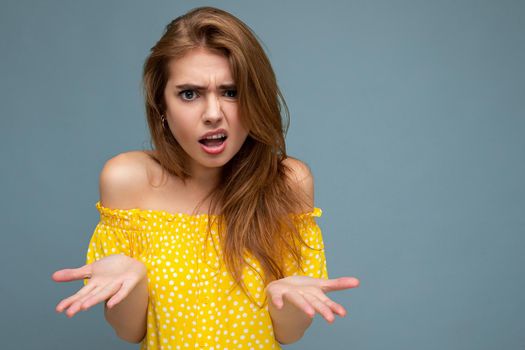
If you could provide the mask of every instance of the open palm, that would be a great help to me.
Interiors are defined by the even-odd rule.
[[[329,279],[315,278],[307,276],[291,276],[271,282],[265,289],[269,300],[271,301],[273,307],[280,309],[284,306],[285,301],[292,304],[312,318],[315,316],[316,312],[320,313],[330,324],[335,320],[334,312],[344,318],[346,314],[344,307],[327,297],[325,293],[332,291],[354,288],[359,286],[359,280],[353,277],[344,277],[333,279]]]
[[[67,282],[76,280],[89,279],[86,285],[73,295],[60,301],[56,307],[56,312],[62,312],[67,309],[66,316],[73,317],[78,311],[84,311],[97,304],[108,299],[107,307],[110,308],[122,301],[139,282],[147,276],[147,270],[144,264],[140,261],[122,254],[110,255],[92,263],[73,269],[64,269],[53,272],[52,279],[57,282]]]

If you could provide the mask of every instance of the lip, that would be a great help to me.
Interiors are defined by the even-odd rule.
[[[199,139],[200,140],[201,140],[209,136],[211,136],[222,133],[227,137],[228,135],[227,131],[224,129],[220,128],[206,133],[202,135]]]
[[[206,153],[214,155],[222,153],[225,149],[228,141],[227,139],[218,147],[208,147],[203,144],[200,144],[201,147]]]

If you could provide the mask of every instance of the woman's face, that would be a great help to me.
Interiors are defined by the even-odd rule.
[[[191,50],[181,58],[169,62],[170,75],[165,88],[164,95],[166,106],[165,115],[171,131],[175,138],[192,160],[192,171],[199,171],[204,168],[213,168],[222,167],[239,151],[247,136],[248,132],[241,123],[239,116],[238,107],[237,91],[231,73],[228,60],[225,56],[201,48]],[[211,132],[216,139],[203,138]]]

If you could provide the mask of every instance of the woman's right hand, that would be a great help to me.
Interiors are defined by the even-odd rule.
[[[52,279],[57,282],[66,282],[88,278],[89,280],[86,285],[73,295],[60,301],[56,307],[56,312],[62,312],[67,309],[65,314],[70,318],[80,311],[84,311],[97,304],[108,299],[106,306],[110,308],[122,301],[133,289],[137,284],[147,277],[147,270],[145,265],[140,261],[122,254],[113,254],[105,257],[99,260],[75,269],[64,269],[53,272]]]

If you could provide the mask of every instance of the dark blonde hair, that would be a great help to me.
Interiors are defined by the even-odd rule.
[[[246,24],[234,16],[222,10],[210,7],[199,7],[169,22],[163,35],[152,49],[144,64],[143,75],[146,114],[153,145],[157,152],[152,157],[169,173],[183,180],[191,177],[187,155],[167,127],[163,128],[161,116],[165,111],[164,91],[169,75],[168,63],[185,55],[190,50],[202,47],[227,57],[237,90],[239,112],[242,123],[250,133],[239,151],[223,168],[219,184],[204,199],[210,198],[209,212],[220,214],[218,222],[224,260],[236,284],[254,301],[248,294],[242,278],[243,267],[250,264],[244,259],[247,252],[257,259],[263,271],[262,278],[265,286],[271,281],[285,277],[285,256],[290,255],[297,266],[302,267],[301,247],[297,243],[306,244],[294,224],[292,213],[299,213],[308,205],[290,180],[291,169],[282,161],[287,158],[285,138],[289,123],[289,112],[276,80],[274,72],[268,58],[255,35]],[[208,229],[212,223],[210,219]]]

